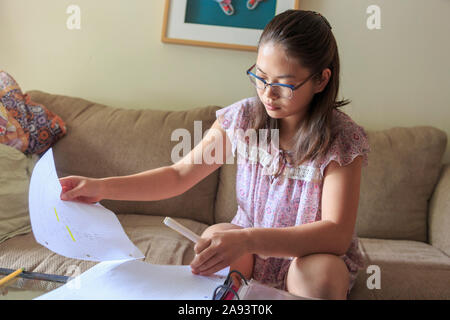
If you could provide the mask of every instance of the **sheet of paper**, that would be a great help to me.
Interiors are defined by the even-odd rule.
[[[149,264],[141,261],[132,260],[130,261],[114,261],[102,262],[96,265],[65,285],[35,299],[38,300],[156,300],[211,300],[216,287],[223,284],[230,268],[224,269],[209,277],[192,274],[190,266],[160,265]]]
[[[36,241],[56,253],[71,258],[93,261],[124,260],[145,258],[143,254],[128,238],[115,214],[98,203],[92,204],[60,200],[61,186],[56,172],[52,149],[49,149],[36,164],[32,174],[29,191],[29,208],[32,230]]]

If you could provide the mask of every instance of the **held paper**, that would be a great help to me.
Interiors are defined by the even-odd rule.
[[[66,257],[92,261],[127,260],[144,258],[143,254],[128,238],[115,214],[100,204],[86,204],[78,202],[60,200],[61,186],[55,168],[52,149],[49,149],[36,164],[32,174],[29,191],[29,208],[32,230],[36,241],[54,252]]]

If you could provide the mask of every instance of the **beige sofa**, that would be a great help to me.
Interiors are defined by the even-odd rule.
[[[361,270],[350,299],[450,299],[450,165],[441,162],[447,143],[447,137],[443,131],[430,127],[408,128],[395,128],[383,131],[368,131],[372,151],[369,156],[369,165],[363,171],[357,229],[367,266],[378,266]],[[31,99],[46,106],[66,122],[68,134],[53,147],[58,176],[79,175],[94,177],[125,175],[172,164],[170,151],[180,141],[171,141],[171,132],[178,128],[187,128],[191,133],[194,146],[194,120],[201,120],[203,132],[211,126],[215,119],[216,106],[201,107],[185,111],[131,110],[114,108],[71,97],[50,94],[39,91],[29,91]],[[189,264],[193,257],[193,246],[191,242],[165,226],[162,221],[165,216],[175,217],[199,235],[208,225],[231,220],[237,208],[235,193],[235,164],[226,164],[185,193],[171,199],[149,202],[103,201],[101,203],[116,213],[127,234],[145,255],[145,261],[154,264]],[[31,232],[10,239],[0,244],[0,267],[7,268],[25,267],[29,271],[66,275],[70,275],[76,265],[83,272],[97,263],[64,258],[36,243]],[[34,282],[21,281],[22,286],[37,287]],[[378,275],[380,288],[374,278]]]

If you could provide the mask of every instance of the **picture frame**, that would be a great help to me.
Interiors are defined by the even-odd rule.
[[[257,51],[257,43],[265,25],[276,15],[289,9],[300,9],[300,0],[265,0],[258,5],[260,6],[251,11],[245,7],[247,0],[233,0],[232,4],[235,4],[236,10],[232,16],[226,16],[219,5],[215,0],[166,0],[165,3],[161,42],[166,43],[239,50],[250,51]]]

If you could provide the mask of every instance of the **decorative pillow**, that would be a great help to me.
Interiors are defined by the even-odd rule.
[[[0,243],[17,235],[27,233],[31,231],[31,226],[29,217],[28,202],[28,193],[31,174],[35,164],[38,159],[38,155],[25,155],[15,148],[0,144],[0,237]]]
[[[61,118],[50,111],[43,105],[32,102],[27,94],[24,95],[17,83],[8,73],[0,70],[0,101],[9,113],[10,117],[15,119],[24,132],[28,140],[26,149],[22,151],[26,154],[36,154],[41,155],[61,138],[66,134],[66,126],[64,122]]]
[[[13,147],[24,153],[28,146],[28,138],[20,125],[9,113],[0,101],[0,143]]]

